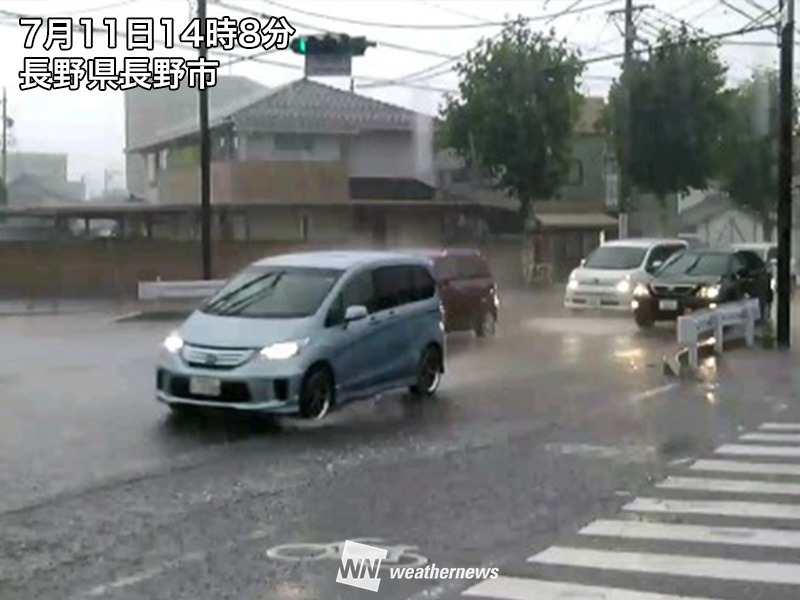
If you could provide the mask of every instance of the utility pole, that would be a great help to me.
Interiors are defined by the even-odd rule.
[[[199,86],[199,121],[200,143],[200,184],[201,220],[202,272],[204,281],[212,279],[211,250],[211,149],[209,127],[209,115],[208,92],[206,86]],[[202,34],[202,38],[199,53],[201,61],[208,58],[206,14],[207,16],[207,0],[198,0],[197,12]]]
[[[2,116],[0,117],[2,121],[2,170],[0,175],[3,185],[7,187],[8,184],[7,179],[7,145],[9,120],[7,114],[7,99],[6,88],[3,86],[2,95]]]
[[[795,25],[794,12],[794,0],[781,0],[780,66],[779,135],[779,153],[778,184],[779,194],[777,206],[778,252],[777,295],[777,344],[779,348],[789,348],[791,344],[791,271],[790,266],[791,252],[792,201],[793,155],[793,109],[794,29]]]
[[[630,176],[631,146],[633,120],[632,116],[633,100],[631,96],[630,81],[626,76],[626,84],[623,109],[624,117],[623,121],[620,125],[623,143],[622,156],[617,157],[619,176],[618,220],[619,238],[626,238],[629,234],[629,215],[634,203],[633,197],[635,193]],[[635,53],[636,30],[634,20],[634,13],[651,8],[651,5],[634,7],[633,0],[626,0],[624,9],[612,11],[608,15],[613,16],[619,15],[621,11],[624,16],[624,27],[623,31],[624,41],[623,73],[629,73]]]

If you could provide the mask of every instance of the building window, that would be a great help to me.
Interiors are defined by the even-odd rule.
[[[310,215],[306,214],[302,214],[300,217],[300,232],[301,240],[305,242],[309,241],[310,235],[311,223],[311,219]]]
[[[159,152],[159,170],[166,170],[168,166],[168,150],[166,149]]]
[[[574,160],[571,165],[568,178],[568,185],[578,186],[583,184],[584,178],[583,167],[583,163],[579,160]]]
[[[157,169],[157,157],[158,155],[154,153],[146,154],[146,162],[148,181],[152,186],[156,183],[157,175],[156,173]]]
[[[279,151],[312,152],[314,148],[314,137],[309,135],[287,134],[276,134],[274,137],[274,148]]]

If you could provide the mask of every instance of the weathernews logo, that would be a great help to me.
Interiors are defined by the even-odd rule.
[[[344,545],[342,553],[342,565],[338,572],[336,582],[375,592],[379,591],[380,583],[379,573],[382,561],[388,556],[388,550],[348,540]]]
[[[348,540],[344,544],[341,556],[341,567],[339,568],[336,581],[339,583],[375,592],[379,590],[381,581],[379,575],[381,571],[382,561],[387,560],[388,550],[374,546]],[[473,568],[441,568],[434,565],[428,565],[423,567],[390,567],[389,572],[390,579],[496,579],[499,575],[499,569],[495,567]]]

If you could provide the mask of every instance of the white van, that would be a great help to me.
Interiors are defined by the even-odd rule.
[[[566,288],[564,306],[570,310],[591,309],[598,309],[630,312],[632,309],[633,291],[637,284],[647,282],[655,271],[673,254],[688,248],[688,241],[676,238],[633,238],[611,241],[601,245],[582,261],[580,266],[571,272]]]

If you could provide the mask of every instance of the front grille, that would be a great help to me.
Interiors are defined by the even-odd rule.
[[[228,349],[193,346],[188,345],[183,348],[182,355],[185,362],[190,365],[210,369],[229,369],[234,368],[246,362],[252,357],[255,352],[253,349]]]
[[[660,296],[686,296],[690,294],[694,291],[696,286],[690,285],[677,285],[673,286],[659,285],[653,285],[652,288],[655,293]]]
[[[170,395],[180,398],[188,399],[235,403],[246,403],[251,401],[252,397],[249,388],[246,383],[234,381],[221,381],[221,395],[218,397],[208,397],[190,393],[189,378],[181,376],[172,376],[170,383]]]

